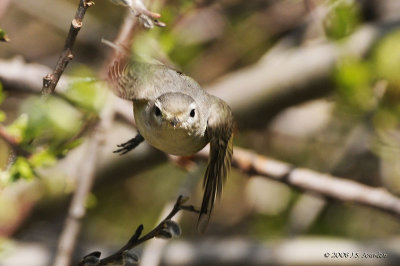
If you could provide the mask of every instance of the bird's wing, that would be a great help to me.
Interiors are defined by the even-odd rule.
[[[173,75],[174,71],[161,64],[154,64],[138,62],[137,61],[127,62],[123,60],[115,60],[108,70],[108,81],[116,94],[121,98],[134,101],[135,100],[145,100],[157,98],[161,92],[168,89],[161,83],[169,80],[167,79],[172,79],[171,75]],[[175,75],[179,75],[176,72]]]
[[[116,95],[121,98],[133,101],[138,100],[152,100],[164,93],[169,92],[180,92],[192,94],[201,90],[200,86],[194,80],[178,71],[161,64],[155,64],[136,61],[128,61],[124,59],[116,59],[110,67],[108,73],[108,81]]]
[[[200,231],[204,231],[208,223],[210,215],[212,211],[215,199],[221,195],[224,182],[230,169],[233,150],[233,117],[230,108],[226,103],[219,99],[210,107],[210,113],[207,126],[207,135],[210,141],[210,149],[209,160],[205,175],[203,184],[204,194],[198,222],[198,227]]]

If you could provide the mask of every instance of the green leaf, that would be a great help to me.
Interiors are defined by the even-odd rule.
[[[29,159],[29,161],[32,166],[32,167],[49,166],[53,165],[56,161],[56,158],[54,154],[53,154],[48,150],[43,150],[41,151],[36,153],[32,155]]]
[[[331,9],[326,17],[323,22],[324,29],[326,34],[328,38],[335,39],[340,39],[345,37],[349,35],[354,32],[354,31],[360,23],[360,15],[359,6],[353,1],[347,1],[335,0],[331,2]]]
[[[69,87],[65,94],[68,99],[78,106],[85,109],[90,112],[99,113],[103,107],[107,96],[108,91],[103,85],[98,82],[92,81],[94,80],[90,78],[85,78],[87,79],[82,79],[72,82]]]
[[[15,162],[10,168],[9,173],[10,171],[10,177],[11,181],[15,181],[21,179],[30,180],[34,179],[35,175],[33,170],[32,167],[27,159],[23,157],[17,157],[16,161]]]
[[[0,28],[0,41],[5,42],[9,42],[10,40],[7,35],[5,31],[4,30]]]
[[[25,137],[25,133],[27,128],[28,122],[28,115],[24,113],[23,113],[11,124],[6,128],[8,133],[20,141],[21,140]]]
[[[386,79],[391,83],[395,85],[400,88],[400,30],[399,30],[383,38],[376,48],[374,52],[373,61],[374,61],[378,78],[382,78]]]
[[[28,144],[31,146],[44,144],[51,148],[56,148],[61,144],[75,135],[79,130],[82,125],[82,120],[81,122],[82,115],[78,110],[66,102],[56,97],[50,97],[45,101],[37,97],[32,97],[24,102],[22,109],[27,118],[27,124],[25,129],[25,133],[23,137],[23,143]]]
[[[353,58],[345,58],[339,65],[334,75],[335,80],[337,84],[337,91],[339,96],[343,103],[348,105],[353,108],[357,109],[361,111],[366,111],[372,109],[376,104],[376,100],[373,91],[371,87],[372,75],[369,63],[361,61],[357,59]]]

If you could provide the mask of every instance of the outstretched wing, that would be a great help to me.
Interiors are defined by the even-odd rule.
[[[158,66],[150,64],[135,62],[126,62],[123,60],[116,60],[110,67],[108,73],[108,81],[114,91],[118,97],[129,100],[133,100],[148,99],[154,94],[154,90],[152,82],[152,78],[156,72],[161,70]]]
[[[208,165],[206,170],[203,184],[204,192],[202,204],[198,221],[198,227],[200,231],[204,231],[208,223],[216,197],[221,197],[224,182],[230,169],[233,150],[233,117],[230,108],[226,103],[219,99],[210,107],[210,115],[208,119],[207,131],[207,135],[210,141],[210,151]]]
[[[176,71],[161,64],[154,64],[135,61],[127,61],[123,59],[116,59],[110,67],[108,73],[108,81],[117,96],[124,99],[131,100],[145,100],[154,99],[166,92],[185,90],[190,82],[187,77]]]

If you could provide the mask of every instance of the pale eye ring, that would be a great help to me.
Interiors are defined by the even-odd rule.
[[[154,112],[156,116],[161,116],[161,109],[160,111],[159,107],[155,106],[155,111]]]
[[[195,109],[192,109],[190,112],[190,117],[194,117],[195,115]]]

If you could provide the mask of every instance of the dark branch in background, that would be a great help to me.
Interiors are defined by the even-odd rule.
[[[62,52],[56,65],[53,72],[51,74],[47,74],[43,79],[43,83],[42,92],[44,94],[48,94],[53,93],[58,82],[65,69],[69,62],[69,61],[73,59],[72,49],[76,39],[78,33],[82,26],[82,21],[87,10],[90,6],[94,5],[94,2],[90,0],[80,0],[80,2],[74,19],[72,20],[69,32],[65,43],[63,52]]]
[[[188,200],[182,196],[179,196],[172,210],[155,228],[145,235],[141,237],[140,236],[143,230],[143,225],[138,226],[138,227],[133,235],[125,245],[115,253],[105,258],[100,259],[101,253],[97,251],[89,254],[85,256],[79,265],[82,266],[89,265],[113,265],[121,263],[127,255],[132,259],[136,259],[137,261],[136,255],[128,253],[131,249],[153,238],[157,237],[169,239],[180,234],[180,230],[179,225],[170,220],[180,211],[183,210],[197,213],[200,212],[192,206],[182,205]]]
[[[272,159],[256,153],[236,147],[234,147],[233,160],[233,166],[248,174],[263,176],[286,184],[292,187],[343,202],[353,203],[366,206],[389,213],[399,219],[400,217],[400,199],[383,188],[377,187],[372,187],[347,179],[337,177],[321,173],[308,169],[295,167],[287,163]],[[208,159],[208,151],[204,149],[195,156],[203,159]]]

